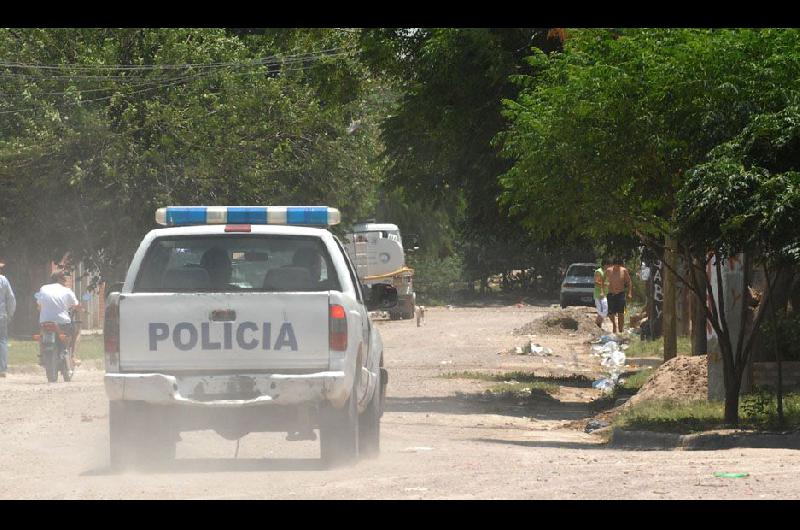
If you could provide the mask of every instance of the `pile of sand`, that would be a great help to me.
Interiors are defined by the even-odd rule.
[[[623,406],[629,406],[642,401],[656,399],[702,400],[707,399],[708,388],[707,383],[707,356],[679,356],[664,363],[656,370],[638,392],[627,401]]]
[[[595,315],[594,311],[588,308],[568,308],[562,309],[558,308],[550,311],[541,318],[528,323],[512,332],[517,335],[551,334],[574,333],[579,333],[583,334],[588,333],[596,335],[600,333],[600,329],[595,325],[594,321]]]

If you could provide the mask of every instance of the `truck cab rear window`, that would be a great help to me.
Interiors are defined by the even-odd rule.
[[[134,287],[134,292],[187,292],[296,291],[309,292],[313,291],[342,290],[326,247],[319,238],[295,236],[227,234],[216,236],[186,236],[164,237],[154,240],[143,259]]]

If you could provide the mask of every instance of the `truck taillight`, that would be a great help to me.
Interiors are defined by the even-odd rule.
[[[115,303],[107,306],[105,313],[104,330],[104,348],[106,354],[119,354],[119,337],[120,333],[119,326],[119,306]]]
[[[329,349],[337,351],[345,351],[347,348],[347,325],[346,312],[343,306],[339,305],[330,305],[329,328]]]

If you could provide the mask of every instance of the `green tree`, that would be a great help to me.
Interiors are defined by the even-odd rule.
[[[0,240],[13,253],[34,247],[53,260],[66,253],[97,268],[104,278],[120,278],[142,235],[153,226],[153,210],[165,204],[329,204],[340,207],[346,220],[360,217],[374,208],[377,187],[383,177],[378,128],[387,104],[380,81],[359,60],[356,33],[334,30],[275,30],[238,34],[234,30],[173,29],[57,29],[0,31],[3,98],[0,102],[0,178],[3,188]]]
[[[402,94],[393,113],[382,125],[383,139],[388,164],[385,190],[401,189],[408,204],[428,212],[444,212],[451,225],[444,233],[453,233],[456,239],[452,243],[436,242],[434,250],[451,249],[463,255],[467,280],[486,279],[489,275],[517,268],[527,268],[535,257],[530,254],[531,247],[536,245],[513,217],[499,209],[497,177],[509,167],[492,144],[492,138],[507,125],[501,112],[501,99],[514,97],[519,89],[508,77],[525,68],[522,59],[533,45],[549,51],[560,47],[560,41],[545,28],[510,28],[426,29],[384,29],[363,31],[361,38],[365,59],[376,72],[393,76]]]
[[[530,230],[542,236],[601,238],[635,234],[646,244],[661,248],[666,237],[678,234],[686,238],[692,234],[676,230],[677,191],[687,185],[686,172],[707,160],[709,151],[739,134],[756,116],[777,112],[796,103],[800,79],[800,32],[793,30],[729,30],[635,29],[622,31],[582,30],[571,31],[563,53],[547,55],[539,53],[528,59],[537,75],[517,77],[522,90],[517,98],[505,102],[506,113],[513,125],[497,138],[514,164],[501,178],[502,201],[511,212],[520,215]],[[726,392],[729,396],[733,385],[726,378]],[[689,248],[697,253],[702,245]]]
[[[737,337],[728,328],[725,312],[724,291],[718,282],[719,303],[709,295],[708,319],[717,333],[722,354],[726,394],[725,420],[731,424],[738,421],[738,399],[742,376],[750,358],[763,322],[768,318],[774,330],[777,324],[774,299],[778,294],[774,281],[784,272],[800,263],[800,233],[797,228],[800,217],[800,109],[794,106],[778,113],[757,116],[736,138],[712,151],[710,160],[692,169],[678,196],[677,220],[680,234],[688,247],[696,254],[710,253],[722,257],[744,253],[747,259],[750,255],[763,269],[768,287],[749,326],[742,325]],[[778,383],[778,419],[783,422],[782,385]],[[779,342],[771,341],[780,372],[781,361]],[[720,259],[715,261],[718,278],[722,277]],[[707,295],[695,284],[693,288],[702,299]],[[742,304],[742,322],[746,321],[747,304]],[[749,270],[744,265],[745,286]]]

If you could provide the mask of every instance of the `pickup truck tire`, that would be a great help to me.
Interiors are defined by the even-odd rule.
[[[320,412],[320,446],[322,463],[324,467],[329,468],[354,462],[359,457],[359,420],[357,406],[357,392],[360,376],[360,369],[356,369],[356,376],[351,394],[344,407],[339,409],[329,406],[324,407]]]
[[[359,450],[360,454],[368,458],[373,458],[378,456],[380,451],[380,419],[382,415],[382,397],[383,391],[380,370],[379,372],[375,388],[371,399],[367,407],[359,418]]]
[[[147,468],[161,465],[174,459],[176,446],[177,436],[167,428],[152,408],[145,403],[139,402],[111,401],[109,412],[110,460],[112,468],[117,469],[126,467],[141,468]]]

